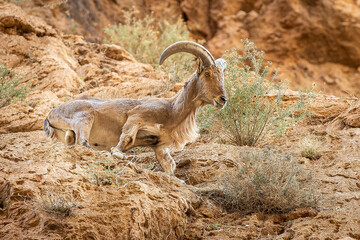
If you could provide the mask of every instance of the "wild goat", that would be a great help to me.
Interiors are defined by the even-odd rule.
[[[176,53],[183,52],[191,53],[201,60],[196,71],[184,85],[181,91],[171,98],[146,98],[138,100],[132,99],[118,99],[106,100],[87,96],[83,96],[63,104],[52,110],[44,121],[44,131],[48,137],[56,138],[67,145],[79,144],[97,150],[105,150],[117,155],[136,146],[148,146],[152,147],[159,163],[167,174],[173,175],[176,167],[175,163],[169,152],[168,148],[173,146],[182,149],[185,144],[196,139],[198,135],[195,117],[199,108],[207,104],[211,104],[220,109],[224,107],[227,101],[224,86],[224,71],[226,67],[226,61],[220,58],[215,61],[209,51],[197,43],[189,41],[181,41],[171,45],[163,51],[159,61],[160,65],[170,56]]]

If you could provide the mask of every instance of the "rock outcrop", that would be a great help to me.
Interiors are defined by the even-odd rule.
[[[0,133],[41,129],[43,119],[50,110],[63,102],[82,94],[105,98],[126,97],[138,98],[158,93],[163,89],[163,74],[155,71],[150,65],[139,63],[126,51],[119,46],[93,43],[88,43],[78,36],[63,36],[41,19],[26,14],[21,8],[11,4],[0,3],[0,62],[5,65],[21,78],[21,83],[32,89],[25,102],[9,106],[2,109],[0,115]]]
[[[295,89],[310,88],[314,81],[324,93],[340,96],[360,95],[360,84],[358,80],[360,76],[360,32],[358,24],[360,20],[360,4],[355,1],[322,0],[316,1],[258,0],[225,1],[215,0],[200,1],[188,0],[176,1],[172,0],[162,1],[153,0],[139,1],[117,1],[73,0],[56,2],[44,0],[35,2],[25,1],[21,5],[28,13],[39,16],[63,33],[80,34],[90,41],[102,42],[104,38],[103,27],[123,22],[123,11],[133,11],[135,16],[140,18],[152,13],[155,18],[173,21],[179,18],[183,18],[194,37],[206,40],[206,45],[216,57],[220,56],[228,49],[241,46],[240,39],[250,38],[259,48],[267,53],[266,58],[274,63],[276,67],[280,67],[281,78],[289,80],[291,86]]]
[[[318,209],[297,209],[287,214],[271,214],[257,213],[246,215],[228,210],[206,196],[197,194],[203,188],[216,186],[217,179],[237,169],[241,153],[258,148],[233,146],[216,143],[216,139],[201,138],[198,142],[187,145],[183,151],[172,153],[178,165],[175,175],[186,182],[185,184],[163,173],[152,152],[145,149],[135,149],[122,161],[77,145],[70,148],[46,138],[41,130],[43,120],[51,109],[64,102],[85,94],[103,98],[131,97],[136,98],[149,96],[164,91],[164,74],[154,70],[150,65],[139,63],[125,50],[119,46],[88,42],[82,36],[64,35],[69,8],[76,12],[76,8],[90,11],[76,18],[79,33],[87,33],[99,37],[101,24],[122,18],[114,14],[116,10],[131,8],[132,1],[70,1],[66,2],[40,1],[24,1],[24,10],[12,4],[0,2],[0,62],[21,77],[21,83],[32,88],[25,101],[14,103],[0,109],[0,239],[255,239],[259,238],[300,239],[360,239],[360,203],[360,125],[359,100],[355,97],[338,97],[320,94],[315,94],[307,108],[314,114],[308,120],[290,130],[279,139],[266,139],[261,145],[279,149],[280,153],[292,155],[295,161],[312,170],[321,198]],[[205,1],[196,9],[192,0],[180,1],[145,1],[145,9],[140,1],[134,1],[141,15],[150,9],[165,17],[183,16],[195,34],[207,39],[212,51],[231,46],[243,35],[252,38],[286,69],[291,69],[296,81],[300,84],[325,78],[335,80],[331,88],[323,90],[339,93],[343,90],[357,92],[352,78],[357,64],[358,40],[346,35],[343,39],[331,38],[326,34],[341,34],[339,21],[345,21],[342,16],[352,16],[357,4],[334,1],[224,1]],[[311,133],[321,140],[321,157],[317,160],[310,160],[301,156],[298,143]],[[285,93],[284,103],[289,103],[298,99],[300,93],[290,90]],[[306,33],[303,42],[320,49],[312,53],[309,49],[299,47],[301,33]],[[320,20],[333,13],[334,19],[327,23]],[[342,57],[330,52],[332,45],[336,52],[349,54]],[[323,24],[330,24],[334,31],[322,30]],[[356,28],[351,19],[343,27]],[[36,8],[45,4],[56,4],[45,8]],[[271,35],[272,30],[280,31],[280,35]],[[171,96],[175,92],[167,92],[162,95]],[[96,19],[100,25],[92,25]],[[180,90],[179,83],[174,89]],[[311,27],[310,21],[317,23]],[[330,38],[329,44],[322,46]]]

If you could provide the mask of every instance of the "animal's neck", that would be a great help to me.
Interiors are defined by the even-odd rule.
[[[177,96],[172,99],[173,105],[173,109],[170,121],[172,124],[169,126],[171,131],[170,134],[173,144],[176,148],[181,149],[186,143],[194,141],[198,136],[196,122],[195,120],[196,110],[204,104],[202,100],[200,99],[201,91],[198,86],[196,73],[194,74],[180,92]]]
[[[178,123],[183,121],[191,115],[195,114],[197,109],[203,105],[203,101],[199,98],[200,94],[200,89],[198,89],[197,81],[197,77],[196,73],[192,75],[190,79],[177,96],[174,100],[173,109],[174,114],[175,122],[179,122]]]

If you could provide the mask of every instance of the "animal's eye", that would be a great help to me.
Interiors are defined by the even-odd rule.
[[[205,72],[204,76],[205,74],[205,77],[210,77],[210,73],[209,72]]]

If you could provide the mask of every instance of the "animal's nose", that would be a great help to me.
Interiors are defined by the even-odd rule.
[[[224,102],[222,103],[226,103],[227,102],[227,98],[225,96],[221,96],[220,99]]]

